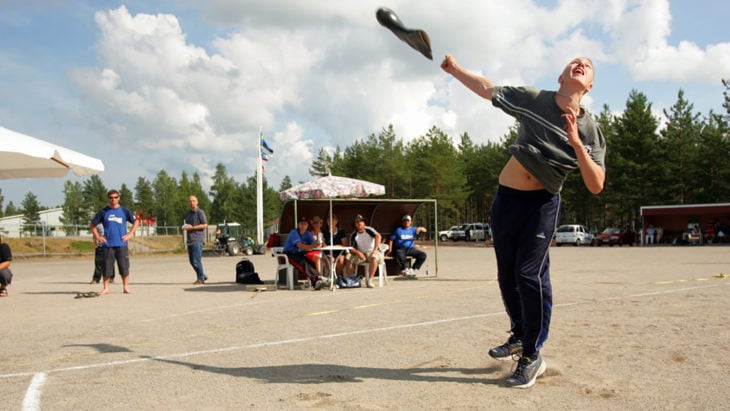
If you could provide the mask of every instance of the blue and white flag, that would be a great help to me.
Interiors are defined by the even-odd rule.
[[[260,152],[261,153],[261,157],[263,161],[268,161],[268,156],[264,149],[262,148]]]
[[[274,151],[267,145],[266,141],[262,138],[260,139],[261,143],[261,150],[267,154],[273,154]]]

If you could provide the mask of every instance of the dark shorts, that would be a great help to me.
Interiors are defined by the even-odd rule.
[[[10,269],[6,269],[0,270],[0,283],[4,286],[6,286],[11,284],[13,275]]]
[[[129,265],[128,247],[104,247],[104,277],[113,277],[115,273],[114,263],[116,262],[121,276],[126,277],[129,273]]]

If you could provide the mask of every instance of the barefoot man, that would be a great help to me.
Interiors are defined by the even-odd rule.
[[[127,208],[120,205],[120,193],[116,190],[109,190],[108,195],[109,205],[100,210],[91,221],[90,227],[95,241],[103,247],[104,257],[103,289],[101,295],[108,294],[110,278],[114,276],[114,264],[116,260],[122,280],[124,293],[128,294],[132,292],[128,289],[129,275],[128,241],[133,235],[139,224],[132,212]],[[103,225],[104,235],[100,235],[97,229],[98,224]],[[127,233],[127,222],[132,224],[131,230]]]

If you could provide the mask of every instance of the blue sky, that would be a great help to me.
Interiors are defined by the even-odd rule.
[[[127,1],[0,0],[0,126],[53,142],[104,160],[106,170],[100,176],[108,187],[133,186],[140,175],[151,180],[161,168],[178,179],[182,171],[199,173],[207,185],[218,161],[240,182],[254,173],[258,128],[275,152],[266,165],[266,177],[275,188],[286,174],[295,182],[309,180],[307,169],[321,148],[345,147],[393,123],[399,137],[410,141],[436,125],[456,140],[466,131],[476,143],[499,140],[513,121],[462,87],[437,67],[445,52],[451,53],[467,68],[480,72],[500,84],[531,85],[554,90],[561,67],[577,54],[592,57],[596,67],[596,83],[583,104],[596,113],[606,104],[618,114],[632,89],[646,94],[658,117],[675,102],[680,88],[699,114],[722,110],[722,78],[730,79],[730,40],[725,19],[730,13],[730,2],[645,0],[535,1],[526,0],[402,1],[342,0],[338,1],[198,0]],[[436,59],[428,61],[379,26],[373,14],[383,4],[397,11],[406,25],[428,30]],[[64,179],[0,180],[4,202],[18,205],[29,190],[46,206],[61,205]]]

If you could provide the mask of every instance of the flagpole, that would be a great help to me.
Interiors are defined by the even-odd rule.
[[[261,150],[262,150],[262,142],[263,138],[262,131],[262,127],[260,127],[258,139],[258,144],[256,145],[257,173],[257,204],[256,227],[257,231],[256,244],[263,244],[263,195],[262,180],[263,162]]]

